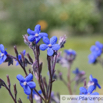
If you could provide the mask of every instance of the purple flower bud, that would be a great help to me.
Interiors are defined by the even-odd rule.
[[[58,42],[58,44],[59,44],[61,48],[65,46],[64,45],[66,42],[66,37],[67,39],[66,35],[62,36],[61,36]]]

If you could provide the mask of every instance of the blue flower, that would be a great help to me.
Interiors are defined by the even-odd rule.
[[[60,49],[60,45],[55,43],[57,42],[57,37],[55,36],[53,36],[50,40],[46,37],[43,38],[43,42],[46,44],[41,44],[40,46],[40,50],[45,51],[47,48],[47,53],[50,57],[51,56],[54,54],[54,50],[59,50]]]
[[[39,24],[35,26],[35,30],[34,31],[29,28],[27,29],[27,33],[31,36],[28,36],[28,40],[31,42],[36,41],[37,44],[39,42],[41,38],[46,37],[48,37],[48,34],[46,33],[42,33],[44,32],[40,33],[41,29],[41,26]]]
[[[38,99],[36,97],[40,98],[39,97],[39,96],[33,89],[32,93],[32,97],[35,99]],[[42,94],[42,91],[40,90],[37,92],[40,94]],[[29,95],[28,94],[27,99],[29,99]]]
[[[90,64],[95,63],[97,58],[97,57],[96,53],[92,53],[88,56],[89,62]]]
[[[87,93],[87,89],[85,87],[81,87],[79,88],[80,92],[80,95],[86,95]]]
[[[103,44],[98,41],[96,41],[95,44],[99,49],[102,49],[103,48]]]
[[[70,49],[66,50],[64,52],[69,55],[74,55],[75,57],[76,53],[74,50]]]
[[[22,57],[20,53],[18,56],[19,61],[23,60],[22,59]],[[25,57],[26,50],[23,50],[22,52]],[[14,60],[18,62],[16,62],[16,66],[20,65],[18,64],[20,63],[16,60]]]
[[[80,73],[79,69],[77,68],[72,72],[77,75],[78,74]]]
[[[31,89],[32,89],[36,87],[36,84],[32,81],[31,80],[33,79],[33,75],[30,73],[25,79],[22,75],[18,74],[17,77],[18,81],[19,80],[21,86],[23,87],[24,91],[25,94],[30,95],[31,93]]]
[[[102,50],[97,46],[93,45],[90,49],[92,53],[94,53],[98,56],[100,56],[102,52]]]
[[[7,53],[5,49],[4,51],[4,48],[3,44],[0,44],[0,52],[1,50],[0,55],[0,64],[1,64],[5,61],[7,57]]]
[[[89,79],[90,77],[90,80],[88,84],[89,85],[88,89],[88,93],[91,94],[96,88],[97,86],[100,90],[101,88],[101,86],[99,84],[97,79],[95,77],[94,79],[92,75],[90,75]]]

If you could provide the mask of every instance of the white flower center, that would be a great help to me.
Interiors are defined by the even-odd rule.
[[[37,32],[35,35],[36,36],[38,36]]]
[[[28,83],[26,82],[22,83],[25,85]]]
[[[1,56],[4,56],[4,53],[1,53]]]
[[[47,46],[51,47],[53,45],[50,44]]]

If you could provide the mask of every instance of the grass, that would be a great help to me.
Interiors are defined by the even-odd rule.
[[[89,75],[92,74],[94,78],[95,77],[98,78],[100,85],[103,86],[103,80],[102,82],[103,74],[103,68],[98,64],[96,65],[88,64],[88,55],[90,54],[90,50],[91,45],[94,45],[95,41],[101,41],[99,42],[103,43],[103,36],[100,36],[96,35],[98,36],[88,37],[72,37],[68,38],[66,45],[65,43],[65,48],[62,49],[62,50],[71,48],[75,50],[76,50],[77,55],[76,59],[73,63],[71,72],[72,71],[77,67],[81,70],[85,71],[86,72],[87,82],[89,79]],[[2,78],[6,83],[6,75],[9,74],[12,86],[11,85],[11,90],[13,90],[13,86],[16,82],[17,86],[18,94],[17,98],[21,98],[23,102],[24,103],[29,103],[28,99],[27,101],[27,97],[24,93],[22,88],[19,84],[18,80],[16,79],[16,75],[18,74],[22,74],[24,76],[23,70],[18,66],[19,67],[13,66],[11,66],[8,68],[6,63],[5,63],[1,65],[0,66],[0,78]],[[62,95],[65,94],[63,95],[69,94],[68,91],[68,90],[64,84],[61,81],[57,80],[54,82],[53,89],[53,90],[55,93],[58,92]],[[8,92],[2,87],[0,90],[0,103],[13,103],[12,99],[10,97]],[[40,60],[43,61],[43,71],[42,69],[42,74],[47,77],[47,63],[45,62],[44,61],[46,61],[46,50],[45,52],[41,52],[41,55]],[[56,66],[56,70],[58,70],[62,71],[64,79],[67,81],[67,76],[66,78],[67,73],[67,69],[62,67],[58,64]],[[31,50],[26,47],[19,46],[18,49],[18,50],[22,51],[24,48],[29,52],[32,57],[33,55],[33,54]],[[12,47],[8,47],[7,51],[9,52],[7,53],[12,53],[14,55]],[[82,83],[78,86],[76,95],[77,94],[79,93],[79,87],[84,85]],[[103,90],[96,89],[98,90],[95,90],[101,94],[103,94]],[[71,74],[71,78],[75,77],[73,76],[75,75]],[[73,88],[75,84],[73,82],[72,86]],[[37,82],[36,79],[33,80],[36,82],[37,85]],[[38,84],[37,89],[39,90]]]

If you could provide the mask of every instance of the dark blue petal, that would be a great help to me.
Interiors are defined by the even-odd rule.
[[[25,79],[22,75],[18,74],[16,77],[20,82],[24,82],[25,80]]]
[[[38,23],[35,27],[35,32],[39,34],[40,30],[41,32],[41,27]]]
[[[4,47],[3,44],[0,44],[0,50],[3,54],[4,51]]]
[[[19,62],[21,59],[21,55],[18,55]]]
[[[45,37],[43,37],[43,42],[46,44],[50,44],[49,38]]]
[[[97,83],[98,88],[100,88],[101,90],[101,86]]]
[[[41,32],[43,33],[39,33],[39,37],[40,35],[43,39],[43,37],[48,37],[48,35],[49,34],[45,33]]]
[[[42,91],[40,90],[37,92],[40,94],[42,94]]]
[[[33,79],[33,75],[31,73],[25,78],[26,82],[32,81],[31,80]]]
[[[30,95],[31,94],[31,90],[29,86],[27,85],[23,87],[24,91],[25,94]]]
[[[45,50],[49,47],[45,44],[41,44],[40,46],[40,50],[44,51]]]
[[[36,84],[33,82],[28,82],[27,84],[31,89],[36,87]]]
[[[55,50],[59,50],[60,49],[60,45],[58,44],[54,44],[53,46],[52,44],[52,49]]]
[[[40,41],[41,37],[37,37],[39,38],[36,38],[36,44]]]
[[[7,55],[7,52],[5,51],[4,50],[4,54]]]
[[[32,35],[28,36],[28,40],[31,42],[35,41],[35,36],[30,36]]]
[[[54,52],[52,49],[53,48],[48,48],[47,50],[47,54],[50,56],[52,56]]]
[[[29,35],[35,35],[35,32],[33,31],[29,28],[28,27],[27,32]]]
[[[50,44],[52,44],[52,45],[56,43],[57,42],[57,38],[58,37],[54,36],[50,39]]]

